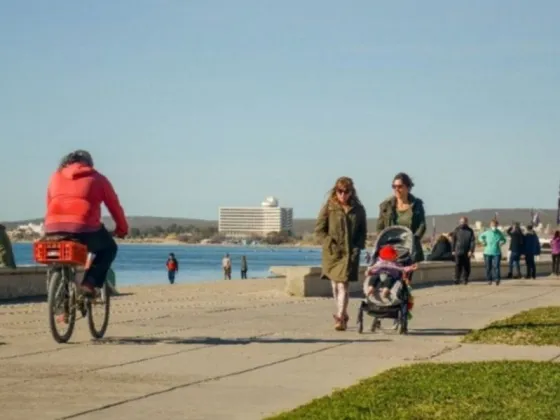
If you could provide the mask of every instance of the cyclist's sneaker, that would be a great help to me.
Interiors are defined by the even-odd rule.
[[[89,278],[84,279],[80,285],[80,289],[82,293],[93,296],[95,295],[95,288],[94,283],[91,278],[92,277],[87,277]]]

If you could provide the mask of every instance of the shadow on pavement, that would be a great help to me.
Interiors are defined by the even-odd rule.
[[[130,292],[126,293],[122,293],[120,292],[117,294],[111,294],[111,297],[114,298],[118,298],[123,297],[132,296],[135,294]]]
[[[427,329],[410,329],[408,333],[409,336],[463,336],[473,331],[469,329],[433,329],[429,328]]]
[[[360,340],[346,339],[319,339],[311,338],[307,339],[303,338],[283,338],[279,339],[271,338],[258,337],[233,339],[225,339],[217,337],[192,337],[188,338],[172,337],[159,337],[161,338],[148,337],[144,338],[140,337],[112,337],[95,341],[96,344],[138,345],[172,344],[201,345],[245,345],[253,343],[270,344],[312,344],[316,343],[323,344],[368,343],[377,342],[388,342],[393,340],[385,339],[364,339]]]

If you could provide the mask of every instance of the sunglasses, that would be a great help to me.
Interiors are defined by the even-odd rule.
[[[399,189],[397,190],[403,189],[404,185],[405,184],[393,184],[392,187],[392,189],[396,189],[394,190]]]
[[[335,191],[339,194],[348,194],[351,192],[347,189],[338,189]]]

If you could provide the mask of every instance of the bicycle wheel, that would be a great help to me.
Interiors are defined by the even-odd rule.
[[[66,343],[70,338],[74,329],[76,318],[76,307],[75,303],[76,297],[76,291],[74,283],[62,270],[51,271],[48,281],[49,286],[48,293],[48,303],[49,325],[52,336],[57,343]]]
[[[96,289],[96,293],[95,297],[88,297],[86,301],[88,324],[90,332],[93,338],[98,339],[102,339],[108,327],[110,310],[110,293],[107,285],[105,282],[101,289]]]

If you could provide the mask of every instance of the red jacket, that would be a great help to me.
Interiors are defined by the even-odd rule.
[[[115,232],[117,236],[125,236],[128,232],[128,225],[125,215],[118,198],[109,180],[94,169],[81,163],[75,163],[55,172],[51,177],[47,193],[47,210],[44,225],[45,233],[63,232],[80,233],[97,231],[101,226],[101,203],[105,204],[116,224]]]

